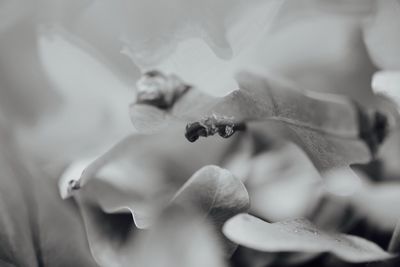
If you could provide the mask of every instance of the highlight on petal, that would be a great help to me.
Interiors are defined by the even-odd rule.
[[[375,73],[372,80],[372,87],[375,93],[380,93],[388,97],[394,101],[399,107],[400,103],[400,72],[398,71],[381,71],[376,73]]]
[[[257,250],[267,252],[284,252],[331,253],[343,260],[356,263],[382,260],[386,260],[394,257],[375,244],[367,240],[355,236],[325,232],[318,229],[308,221],[301,219],[273,223],[269,223],[247,214],[240,214],[229,220],[224,226],[223,232],[229,239],[243,246]]]
[[[326,193],[341,197],[350,197],[358,193],[367,182],[365,178],[362,178],[350,169],[346,168],[342,169],[339,169],[328,172],[324,175],[323,180],[323,187]]]

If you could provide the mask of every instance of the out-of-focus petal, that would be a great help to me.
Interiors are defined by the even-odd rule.
[[[376,184],[366,184],[363,189],[351,196],[351,202],[354,207],[356,212],[365,217],[374,225],[378,228],[388,231],[393,230],[396,223],[400,217],[400,214],[395,207],[400,206],[400,184],[397,182],[383,182]]]
[[[365,220],[372,225],[378,230],[389,232],[393,230],[400,216],[400,212],[397,212],[396,206],[400,205],[400,184],[395,181],[384,181],[377,183],[371,183],[364,177],[355,173],[351,170],[342,169],[330,172],[325,175],[322,180],[319,197],[321,197],[319,207],[316,205],[317,210],[314,211],[313,220],[316,224],[324,228],[331,229],[338,229],[348,231],[348,226],[353,222],[360,219]]]
[[[166,3],[158,0],[144,1],[137,1],[118,0],[110,2],[106,1],[51,1],[43,0],[38,3],[46,6],[42,9],[38,8],[36,16],[40,23],[47,25],[57,25],[70,34],[75,39],[80,40],[81,45],[111,66],[122,79],[132,82],[137,78],[138,73],[137,64],[143,71],[148,68],[160,67],[165,70],[179,73],[188,78],[195,78],[194,82],[208,85],[209,89],[217,88],[215,72],[209,71],[211,65],[217,66],[220,73],[226,73],[225,64],[221,59],[227,59],[237,54],[250,45],[264,32],[272,19],[274,11],[280,6],[283,0],[255,1],[249,3],[243,0],[227,1],[188,1],[176,0]],[[181,64],[186,62],[202,64],[190,64],[196,66],[195,71],[189,70]],[[232,81],[232,76],[228,77],[224,74],[223,83],[227,78]],[[184,46],[188,46],[190,50],[180,49]],[[197,62],[200,57],[202,62]],[[157,20],[152,19],[157,16]]]
[[[32,6],[31,4],[24,0],[5,0],[0,3],[0,35],[6,31],[10,28],[11,28],[25,18],[25,16],[29,13]]]
[[[177,47],[177,49],[162,61],[152,67],[167,73],[174,73],[206,93],[216,96],[222,96],[239,88],[234,78],[236,72],[249,66],[253,66],[255,59],[250,56],[257,52],[262,54],[264,50],[258,50],[261,46],[258,44],[268,35],[266,35],[279,10],[285,1],[283,0],[271,0],[269,1],[253,1],[251,4],[238,1],[235,2],[234,7],[236,11],[229,20],[229,25],[224,32],[216,33],[222,36],[226,36],[227,42],[232,50],[233,56],[228,59],[219,57],[218,50],[213,49],[214,46],[207,45],[204,41],[198,38],[193,38],[181,41]],[[191,65],[191,69],[186,67]]]
[[[173,198],[172,202],[182,205],[191,205],[198,208],[201,213],[207,216],[216,228],[217,230],[222,229],[223,224],[229,219],[235,215],[244,212],[248,210],[250,203],[249,195],[245,187],[239,179],[226,170],[215,166],[205,166],[194,174],[180,189]],[[230,256],[237,247],[233,244],[228,244],[226,254]]]
[[[288,79],[300,89],[341,94],[348,96],[361,103],[369,105],[375,102],[370,85],[371,77],[376,68],[370,59],[363,40],[362,29],[365,19],[369,18],[374,12],[374,1],[353,1],[302,0],[298,1],[285,1],[271,26],[271,30],[255,52],[253,57],[257,60],[264,71],[271,72]]]
[[[194,210],[183,209],[180,207],[173,206],[165,210],[158,223],[151,229],[146,232],[140,233],[134,243],[135,245],[129,261],[127,261],[122,266],[166,267],[185,267],[189,266],[194,267],[206,266],[215,267],[222,267],[226,266],[221,247],[221,242],[215,237],[216,232],[212,226],[208,222],[203,220],[203,213],[198,213]]]
[[[383,95],[383,98],[388,98],[389,101],[382,102],[387,106],[393,106],[392,109],[399,114],[400,110],[400,71],[381,71],[374,74],[372,82],[372,87],[375,93]],[[382,162],[384,169],[382,175],[383,178],[390,179],[398,179],[400,171],[400,167],[398,163],[400,142],[400,131],[396,129],[382,147],[380,153],[379,158]]]
[[[397,103],[398,107],[400,104],[400,71],[381,71],[374,74],[372,82],[372,89],[373,87],[375,93],[380,93],[390,98]],[[400,5],[399,3],[399,7],[400,9]]]
[[[118,191],[109,184],[101,182],[99,178],[87,181],[75,194],[85,224],[89,242],[93,255],[101,266],[107,266],[120,261],[123,267],[130,261],[133,251],[132,245],[135,241],[136,234],[142,231],[135,227],[150,229],[156,224],[163,223],[159,215],[167,206],[176,205],[197,210],[202,217],[208,219],[218,231],[225,221],[238,213],[246,211],[249,205],[249,200],[247,192],[241,181],[227,171],[214,166],[207,166],[197,171],[176,194],[172,199],[167,192],[158,192],[152,194],[149,190],[138,188],[138,183],[133,184],[134,181],[125,181],[125,191],[128,187],[135,188],[136,192],[124,192],[122,187]],[[228,244],[228,256],[236,249],[234,244]],[[149,177],[143,177],[142,181],[153,179],[149,173]],[[128,213],[132,214],[135,225],[133,225]],[[119,179],[119,186],[123,185]],[[157,198],[156,194],[163,195]],[[117,179],[120,177],[112,177]]]
[[[26,194],[27,188],[22,187],[25,177],[19,177],[14,173],[15,169],[19,169],[21,166],[17,159],[13,159],[6,155],[5,151],[13,152],[10,143],[12,139],[4,128],[6,126],[2,123],[0,126],[1,134],[1,140],[0,144],[2,153],[0,157],[1,172],[0,185],[0,205],[1,209],[0,222],[1,227],[0,234],[0,259],[5,262],[10,263],[12,267],[15,264],[23,266],[37,266],[35,242],[33,238],[35,229],[31,228],[30,216],[32,212],[32,207],[27,204],[32,202],[26,202],[28,195]]]
[[[38,37],[40,57],[51,85],[42,89],[56,94],[59,98],[59,102],[53,104],[57,104],[57,109],[40,117],[36,124],[20,128],[18,133],[19,139],[25,151],[32,154],[36,160],[46,168],[51,168],[55,165],[63,167],[78,158],[85,157],[92,157],[104,151],[110,146],[131,132],[132,128],[129,122],[128,107],[130,100],[135,95],[127,85],[117,79],[108,68],[95,59],[60,36],[46,37]],[[41,98],[46,96],[38,91],[36,93]],[[17,109],[23,103],[17,103]],[[25,97],[20,96],[19,102]]]
[[[63,200],[58,196],[56,184],[54,180],[49,178],[41,183],[36,183],[34,187],[29,190],[36,189],[36,194],[41,196],[37,198],[37,210],[38,236],[40,243],[36,244],[36,249],[40,250],[44,266],[97,266],[90,252],[84,229],[83,224],[78,212],[73,205],[74,204]],[[50,185],[45,185],[46,182]]]
[[[297,252],[320,253],[329,252],[346,261],[353,262],[366,262],[390,259],[392,256],[370,241],[354,236],[325,232],[318,229],[308,221],[300,219],[289,221],[285,221],[271,224],[248,214],[240,214],[229,220],[224,227],[224,234],[233,241],[244,246],[258,250],[268,252]]]
[[[78,1],[74,0],[70,1],[60,0],[53,1],[45,0],[37,0],[35,8],[31,12],[31,16],[35,18],[35,22],[40,28],[42,33],[46,35],[61,35],[81,48],[109,67],[112,72],[121,80],[125,82],[132,83],[137,77],[139,73],[137,68],[133,62],[127,57],[121,53],[122,45],[121,38],[121,32],[126,28],[122,21],[127,22],[126,13],[119,13],[118,8],[121,8],[122,2],[118,1],[109,2],[105,1],[96,1],[90,0]]]
[[[3,122],[0,126],[1,136],[0,140],[1,152],[0,161],[2,173],[0,179],[0,205],[1,209],[0,218],[1,229],[0,234],[0,259],[14,266],[96,266],[90,253],[79,216],[70,204],[62,200],[57,196],[54,181],[47,181],[41,174],[36,171],[19,151],[10,132],[4,129]]]
[[[253,158],[249,164],[249,173],[246,182],[246,186],[249,192],[251,200],[251,213],[257,216],[272,222],[291,219],[306,216],[310,208],[319,199],[320,191],[320,175],[304,152],[295,145],[289,143],[272,149]]]
[[[33,22],[29,18],[25,18],[19,21],[0,35],[0,101],[3,114],[9,118],[15,125],[34,125],[42,115],[56,111],[61,101],[60,97],[57,92],[53,90],[39,55],[39,49],[38,40]]]
[[[364,26],[364,38],[370,55],[375,64],[380,68],[386,70],[400,70],[400,59],[397,55],[400,44],[400,33],[398,30],[400,26],[400,4],[398,0],[379,0],[375,2],[375,12],[371,19],[366,22]]]

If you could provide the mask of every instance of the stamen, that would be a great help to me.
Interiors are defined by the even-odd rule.
[[[386,115],[379,111],[374,111],[372,115],[366,112],[367,111],[357,104],[356,105],[358,110],[359,122],[359,138],[363,140],[369,148],[372,157],[375,158],[378,151],[380,145],[383,143],[389,132],[389,123],[388,119]]]
[[[155,70],[144,73],[137,83],[137,99],[136,103],[152,105],[161,109],[167,109],[171,108],[178,99],[191,88],[175,75],[164,75],[163,73]]]
[[[244,131],[246,127],[244,123],[238,123],[234,122],[233,118],[221,116],[211,115],[213,116],[208,117],[197,122],[187,124],[185,136],[189,142],[194,142],[201,136],[206,137],[214,135],[218,133],[222,138],[228,138],[233,135],[237,131]]]

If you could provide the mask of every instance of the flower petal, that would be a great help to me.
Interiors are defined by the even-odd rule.
[[[33,22],[28,19],[22,21],[17,23],[0,35],[0,40],[1,44],[0,49],[0,66],[1,70],[0,75],[0,100],[2,113],[13,121],[18,125],[30,126],[34,125],[43,114],[56,111],[60,102],[60,96],[52,88],[50,81],[47,76],[44,66],[41,61],[38,49],[38,40]]]
[[[0,144],[1,148],[0,161],[1,170],[0,203],[0,237],[0,259],[5,262],[10,263],[12,267],[14,264],[24,266],[37,266],[35,242],[33,238],[34,231],[31,227],[31,220],[30,216],[32,207],[27,205],[32,202],[28,201],[27,189],[23,185],[21,179],[26,178],[17,176],[13,171],[19,169],[21,164],[18,160],[6,155],[4,151],[10,151],[10,155],[14,150],[10,146],[12,139],[4,128],[4,124],[0,124],[1,140]]]
[[[198,208],[201,214],[208,217],[216,228],[220,229],[226,221],[235,215],[240,213],[245,212],[249,209],[250,202],[248,193],[245,187],[239,179],[235,177],[228,171],[215,166],[206,166],[197,171],[180,189],[173,198],[172,203],[177,203],[181,205],[191,205]],[[234,244],[227,243],[228,250],[226,254],[231,255],[236,247]]]
[[[333,167],[340,167],[359,162],[366,162],[371,158],[371,154],[375,154],[382,140],[378,138],[383,130],[383,134],[392,127],[393,120],[378,127],[378,112],[371,117],[357,105],[349,99],[343,97],[297,90],[293,86],[283,82],[253,74],[241,73],[237,78],[241,88],[222,98],[214,98],[200,93],[201,99],[194,100],[199,94],[194,87],[179,98],[171,109],[165,111],[167,120],[181,120],[193,123],[188,125],[187,133],[193,142],[201,135],[212,135],[218,132],[221,136],[220,127],[225,126],[234,129],[241,124],[247,124],[250,132],[257,132],[266,137],[274,133],[292,140],[305,150],[319,170],[327,170]],[[197,130],[189,125],[200,125]],[[199,129],[202,133],[195,134]],[[190,103],[197,103],[191,107]]]
[[[346,261],[353,262],[364,262],[390,259],[392,256],[373,243],[359,237],[341,234],[337,234],[325,232],[319,230],[309,222],[301,219],[289,221],[285,221],[272,224],[261,220],[253,216],[245,214],[241,214],[236,216],[227,222],[224,227],[224,234],[233,241],[241,245],[252,248],[256,250],[268,252],[297,252],[318,253],[329,252]]]
[[[198,169],[208,164],[217,163],[222,159],[227,148],[231,142],[209,141],[192,144],[188,143],[175,128],[158,135],[136,135],[128,137],[105,154],[88,165],[80,179],[74,176],[75,172],[71,172],[72,177],[66,174],[64,182],[59,184],[61,192],[66,193],[72,192],[80,207],[93,255],[100,264],[108,266],[116,259],[126,257],[131,252],[130,241],[134,239],[136,233],[142,231],[138,228],[150,228],[157,220],[159,213],[164,209],[180,186]],[[193,196],[197,196],[200,202],[195,205],[208,205],[213,212],[210,216],[220,224],[229,216],[236,214],[235,209],[242,211],[242,194],[230,194],[226,201],[233,200],[225,205],[219,213],[216,205],[224,205],[220,201],[223,192],[205,192],[204,188],[213,188],[214,182],[222,181],[219,188],[226,185],[233,190],[245,189],[238,180],[241,187],[236,188],[234,183],[229,183],[231,177],[233,181],[237,181],[231,175],[224,180],[219,176],[205,175],[209,172],[205,171],[194,175],[194,182],[189,182],[188,188],[178,194],[177,201],[183,197],[188,201],[186,192],[194,190]],[[210,210],[200,210],[206,217]],[[208,198],[216,196],[215,204]],[[71,187],[70,181],[74,181],[76,186]],[[214,209],[216,216],[221,216],[214,219]]]
[[[164,221],[159,216],[164,208],[176,205],[188,208],[193,208],[203,219],[207,217],[217,229],[221,228],[224,222],[233,216],[248,209],[249,202],[247,191],[241,182],[227,171],[213,166],[209,166],[198,170],[177,193],[168,206],[159,202],[157,207],[151,201],[135,200],[135,194],[123,196],[116,200],[119,192],[114,193],[111,188],[104,187],[100,190],[98,181],[89,181],[76,195],[85,224],[89,242],[93,255],[100,265],[108,266],[112,263],[120,261],[123,267],[130,261],[134,248],[136,234],[143,232],[132,225],[132,220],[121,208],[117,209],[113,208],[122,205],[129,207],[128,211],[132,212],[135,224],[140,228],[152,229]],[[236,246],[229,242],[227,255],[231,255]],[[138,214],[137,209],[142,212]]]
[[[364,38],[370,55],[376,65],[385,70],[398,70],[400,67],[400,60],[393,55],[397,54],[398,48],[400,45],[400,32],[397,30],[400,26],[400,3],[396,0],[379,0],[375,2],[375,13],[368,23],[365,24],[364,29]]]
[[[289,144],[278,145],[270,150],[260,154],[253,158],[250,163],[248,178],[245,183],[250,195],[251,201],[251,213],[259,217],[273,222],[307,216],[310,209],[319,198],[322,183],[320,175],[304,152],[297,145]]]
[[[126,261],[123,266],[185,267],[189,266],[194,267],[206,266],[215,267],[221,267],[226,266],[220,243],[215,236],[215,230],[208,222],[203,220],[203,214],[198,214],[193,210],[175,206],[172,206],[163,212],[158,223],[151,229],[146,232],[140,233],[134,243],[134,248],[130,257],[130,261]]]
[[[373,87],[375,93],[380,93],[390,98],[397,103],[398,107],[400,104],[400,71],[381,71],[374,74],[372,82],[372,89]]]

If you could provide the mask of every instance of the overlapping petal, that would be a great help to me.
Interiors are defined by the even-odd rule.
[[[283,136],[298,144],[307,153],[319,170],[323,171],[336,167],[342,167],[350,164],[368,162],[377,151],[384,138],[396,124],[396,116],[384,109],[370,115],[352,101],[344,97],[301,91],[284,82],[254,74],[243,73],[237,77],[241,88],[222,98],[212,97],[191,88],[165,110],[140,102],[131,106],[131,117],[135,126],[139,124],[146,126],[140,129],[144,132],[158,130],[172,122],[181,120],[189,122],[186,131],[187,138],[195,140],[201,135],[206,136],[218,133],[229,137],[242,124],[246,124],[249,130],[265,136],[276,134]],[[150,120],[153,115],[159,119]],[[147,119],[145,114],[151,114]],[[149,123],[143,124],[143,120]]]
[[[364,239],[354,236],[324,232],[319,230],[309,222],[301,219],[289,221],[285,221],[271,224],[247,214],[241,214],[236,216],[227,222],[224,227],[224,234],[233,241],[248,247],[258,250],[270,252],[291,251],[296,251],[314,253],[330,252],[344,260],[351,262],[365,262],[391,259],[391,255],[382,250],[379,246]]]
[[[163,210],[172,205],[182,206],[196,210],[218,230],[226,220],[235,215],[248,209],[249,201],[247,192],[242,182],[227,171],[215,166],[205,167],[199,170],[182,186],[187,178],[183,176],[192,168],[198,168],[205,165],[218,155],[223,153],[223,147],[227,144],[209,143],[204,143],[200,146],[188,146],[189,143],[177,141],[171,145],[171,139],[160,139],[158,143],[148,136],[134,136],[127,139],[87,167],[80,179],[66,175],[64,182],[60,184],[62,192],[73,194],[78,202],[85,225],[86,231],[93,255],[101,266],[108,266],[114,262],[121,262],[122,266],[127,266],[122,262],[128,262],[136,246],[136,235],[142,232],[143,228],[151,230],[157,222],[161,222],[159,217]],[[200,153],[217,145],[222,151],[214,150],[218,154],[211,157]],[[175,146],[180,155],[171,154],[169,158],[164,155],[170,151],[171,146]],[[147,146],[149,150],[147,155],[143,150],[133,153],[140,146]],[[231,254],[235,247],[230,244],[226,253]]]

